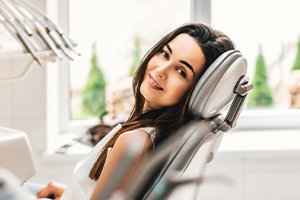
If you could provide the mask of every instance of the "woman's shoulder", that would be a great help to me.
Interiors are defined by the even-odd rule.
[[[126,146],[131,144],[134,142],[141,142],[145,144],[147,148],[148,147],[151,148],[153,144],[151,137],[149,137],[149,132],[143,129],[144,128],[141,128],[129,131],[128,131],[120,135],[117,140],[116,143],[118,145]]]

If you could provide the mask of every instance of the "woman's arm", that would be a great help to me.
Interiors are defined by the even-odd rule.
[[[120,183],[119,188],[121,189],[125,187],[136,170],[141,164],[142,160],[147,156],[149,151],[152,147],[152,142],[147,132],[146,132],[142,130],[136,130],[128,132],[127,132],[123,134],[117,139],[115,144],[107,160],[106,161],[93,193],[90,200],[94,200],[101,192],[101,191],[108,181],[111,176],[114,172],[115,168],[119,163],[118,162],[122,157],[123,153],[128,147],[128,146],[133,144],[131,143],[134,138],[138,138],[138,140],[139,144],[143,144],[144,148],[136,155],[138,155],[134,162],[131,166],[124,180]]]

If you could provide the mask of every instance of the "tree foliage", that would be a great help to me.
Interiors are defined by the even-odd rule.
[[[105,99],[105,92],[106,82],[102,71],[98,65],[98,60],[96,52],[96,43],[94,43],[92,47],[93,52],[91,60],[91,69],[89,73],[89,76],[88,81],[82,93],[82,104],[83,112],[89,115],[94,116],[99,116],[105,112],[105,106],[106,108]]]
[[[262,52],[261,45],[259,48],[259,54],[257,58],[256,64],[254,77],[252,83],[254,88],[252,92],[250,93],[247,105],[249,106],[247,107],[269,107],[273,105],[273,100],[272,93],[269,87],[268,86],[268,79],[267,72],[264,59]]]
[[[130,76],[132,77],[135,73],[140,64],[141,60],[141,53],[140,40],[137,36],[134,41],[135,45],[135,49],[134,54],[133,61],[132,65],[130,69]]]
[[[300,37],[299,37],[297,54],[296,57],[292,70],[300,70]]]

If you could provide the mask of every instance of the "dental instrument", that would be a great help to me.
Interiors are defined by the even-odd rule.
[[[25,47],[27,51],[31,54],[35,61],[41,66],[42,66],[42,63],[37,53],[32,44],[28,41],[26,37],[27,37],[17,25],[16,26],[13,20],[13,17],[5,10],[5,6],[0,1],[0,20],[3,22],[7,21],[11,26],[15,29],[17,37],[18,37]]]
[[[45,31],[43,26],[37,22],[35,21],[34,20],[34,24],[36,28],[38,33],[44,40],[46,42],[50,48],[54,53],[61,61],[62,57],[60,53],[53,42],[49,36]]]
[[[33,23],[35,27],[37,32],[47,45],[60,60],[62,59],[62,57],[60,53],[56,47],[54,43],[45,31],[44,27],[38,22],[35,20],[34,19],[32,15],[29,15],[31,14],[27,12],[26,14],[18,7],[12,3],[9,3],[10,7],[16,10],[17,9],[24,15]],[[22,17],[25,19],[23,16]],[[4,0],[6,1],[8,0]],[[7,3],[8,5],[8,2]]]
[[[33,35],[33,31],[31,29],[26,23],[25,19],[14,7],[8,0],[2,0],[2,1],[8,8],[14,16],[23,27],[29,36],[32,36]]]
[[[24,0],[21,2],[25,3],[25,4],[36,12],[40,14],[46,21],[52,25],[59,35],[63,40],[69,49],[73,51],[73,52],[79,56],[82,55],[76,51],[73,44],[66,33],[64,33],[62,29],[58,26],[53,23],[51,19],[49,19],[45,13],[39,9],[34,5],[27,1]],[[19,0],[17,1],[20,2]]]
[[[56,32],[49,27],[48,24],[38,17],[34,12],[30,11],[27,6],[22,3],[23,2],[14,1],[15,6],[30,20],[35,24],[36,24],[36,28],[37,27],[43,26],[48,34],[56,44],[56,45],[64,54],[66,56],[71,60],[75,60],[74,59],[71,55],[69,55],[66,48],[60,38],[57,32]],[[52,45],[57,49],[56,48],[54,44]],[[52,50],[54,50],[55,49],[53,47]],[[49,38],[48,40],[51,38],[48,37],[46,38]],[[35,21],[37,20],[38,22]],[[55,54],[57,55],[56,52]],[[48,43],[49,45],[49,42]]]

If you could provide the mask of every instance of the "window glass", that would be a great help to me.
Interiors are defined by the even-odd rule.
[[[69,1],[69,33],[72,38],[75,38],[78,43],[78,49],[82,55],[69,63],[70,78],[70,101],[71,119],[84,119],[98,117],[104,109],[99,107],[103,99],[103,87],[110,87],[110,90],[120,89],[122,86],[127,87],[132,84],[128,77],[133,66],[137,65],[145,53],[161,38],[170,31],[184,23],[190,21],[191,13],[191,2],[184,0],[153,0],[149,1],[143,0],[117,0],[113,1],[97,0],[85,0],[84,2],[79,0]],[[120,97],[112,97],[110,92],[105,98],[128,98],[125,96],[130,94],[126,91],[119,94]],[[131,109],[131,104],[122,106],[126,113]],[[94,76],[89,76],[92,69]],[[110,108],[111,105],[106,105],[106,110]]]
[[[268,109],[272,108],[297,109],[300,107],[300,57],[299,46],[300,26],[298,25],[300,17],[299,6],[300,8],[300,2],[295,0],[285,1],[287,0],[279,0],[275,1],[271,0],[225,0],[211,0],[211,22],[212,26],[222,31],[229,36],[236,44],[236,46],[248,60],[248,73],[255,88],[248,99],[247,109]],[[295,60],[298,54],[298,61]]]

